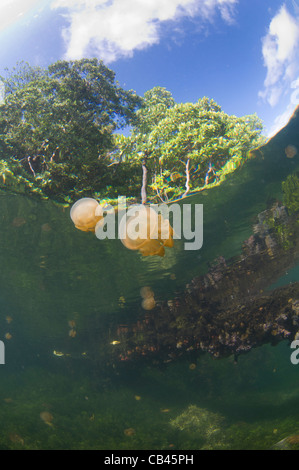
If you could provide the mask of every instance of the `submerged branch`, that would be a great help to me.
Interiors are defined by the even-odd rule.
[[[242,253],[239,257],[226,261],[223,257],[218,258],[207,274],[193,279],[186,287],[185,292],[166,302],[158,303],[154,309],[146,313],[144,320],[127,327],[125,332],[118,337],[121,346],[112,360],[135,360],[147,357],[152,360],[167,362],[192,351],[197,352],[207,352],[215,357],[237,356],[265,343],[275,344],[282,340],[293,340],[299,329],[299,282],[267,292],[268,288],[284,274],[299,258],[299,236],[298,215],[289,216],[284,206],[276,205],[272,208],[258,215],[258,222],[254,227],[254,234],[244,241]]]

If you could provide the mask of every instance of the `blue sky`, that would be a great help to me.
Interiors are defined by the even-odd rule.
[[[6,67],[11,68],[20,60],[28,61],[32,65],[46,66],[60,59],[74,60],[84,57],[99,57],[109,67],[116,72],[116,80],[127,89],[134,89],[140,96],[147,90],[158,85],[167,88],[177,102],[195,102],[204,95],[214,99],[226,113],[240,116],[255,113],[264,121],[266,135],[271,135],[286,123],[299,100],[299,0],[190,0],[0,0],[0,76]]]

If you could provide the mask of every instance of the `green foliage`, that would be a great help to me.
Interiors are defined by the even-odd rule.
[[[14,69],[6,78],[2,78],[5,88],[5,100],[0,106],[0,158],[8,162],[14,174],[22,177],[28,187],[28,181],[34,181],[44,191],[45,195],[54,197],[59,193],[65,194],[78,183],[80,188],[87,178],[98,186],[99,181],[102,188],[110,161],[109,154],[113,145],[113,132],[117,129],[133,123],[135,119],[134,113],[140,102],[140,98],[131,91],[125,91],[115,83],[115,74],[97,59],[83,59],[75,62],[59,61],[51,65],[45,70],[24,64]],[[80,183],[77,175],[83,176]]]
[[[146,159],[147,166],[151,174],[151,178],[149,198],[157,197],[161,199],[170,200],[182,195],[186,189],[186,176],[189,172],[189,190],[195,191],[212,184],[218,184],[226,173],[233,171],[245,161],[250,149],[261,144],[263,140],[260,135],[262,127],[260,119],[255,115],[240,117],[226,115],[215,102],[205,97],[194,103],[175,104],[169,92],[162,88],[157,87],[145,93],[143,105],[137,112],[138,120],[129,137],[116,137],[116,144],[120,158],[132,161],[140,161]],[[141,116],[143,121],[140,125]]]
[[[261,123],[256,115],[239,118],[225,114],[217,103],[205,97],[194,103],[176,104],[170,92],[159,86],[147,91],[142,99],[132,91],[125,91],[115,81],[115,74],[97,59],[83,59],[75,62],[59,61],[44,69],[21,63],[2,79],[5,87],[5,100],[0,106],[0,158],[3,181],[0,185],[15,192],[31,193],[65,203],[71,203],[80,197],[89,196],[115,199],[120,193],[130,197],[140,197],[140,189],[142,182],[142,162],[147,168],[147,198],[152,201],[173,200],[187,193],[221,183],[227,173],[234,171],[246,160],[249,149],[261,144]],[[116,132],[125,126],[131,126],[131,133],[128,137]]]
[[[286,180],[282,183],[283,197],[283,201],[287,208],[290,214],[293,214],[299,211],[299,173],[298,171],[289,175]]]

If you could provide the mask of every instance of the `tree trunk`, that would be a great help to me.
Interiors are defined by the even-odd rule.
[[[189,181],[190,183],[190,174],[189,169],[190,159],[188,158],[186,165],[186,185],[185,183],[186,190],[183,195],[182,197],[184,198],[188,193],[190,190]]]
[[[147,199],[146,189],[147,185],[147,173],[146,160],[145,158],[142,162],[142,174],[143,172],[142,179],[141,198],[142,205],[143,204],[145,204]]]

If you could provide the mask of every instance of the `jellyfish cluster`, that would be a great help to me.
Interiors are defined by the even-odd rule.
[[[125,247],[131,250],[136,250],[144,256],[165,256],[165,247],[173,247],[173,230],[168,220],[149,206],[140,205],[129,208],[128,213],[122,217],[119,226],[120,237],[122,242]],[[99,239],[98,230],[102,229],[105,224],[104,212],[108,210],[96,200],[92,198],[82,198],[73,205],[70,212],[70,216],[76,228],[85,232],[94,232]]]

